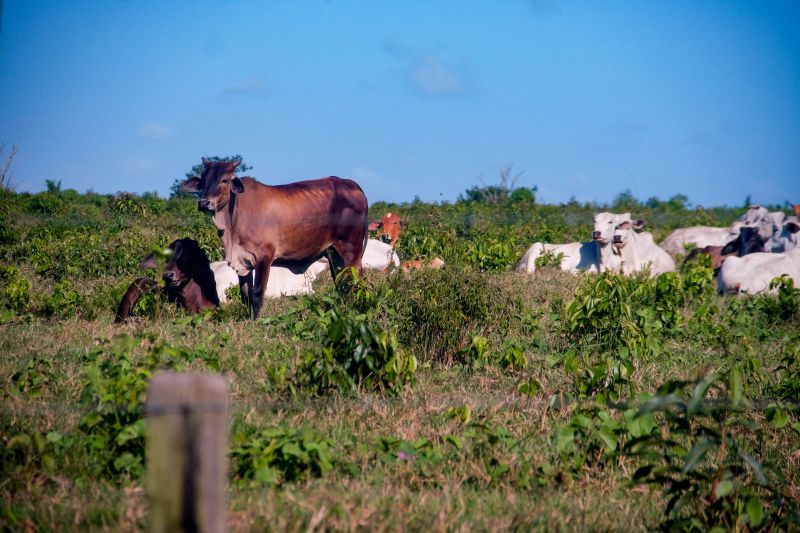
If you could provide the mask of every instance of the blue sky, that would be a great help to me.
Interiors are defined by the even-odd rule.
[[[740,204],[748,194],[762,203],[800,202],[800,2],[690,0],[575,2],[555,0],[243,1],[4,0],[0,44],[0,141],[19,144],[15,176],[18,190],[41,191],[46,179],[61,180],[64,187],[107,193],[121,191],[168,193],[169,186],[204,155],[242,154],[258,180],[272,184],[332,175],[356,178],[372,201],[453,200],[465,189],[480,182],[492,183],[503,164],[524,172],[521,185],[538,185],[542,201],[607,201],[626,188],[640,198],[686,194],[695,205]]]

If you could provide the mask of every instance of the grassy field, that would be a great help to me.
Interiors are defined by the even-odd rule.
[[[800,526],[800,292],[784,281],[778,295],[739,299],[717,296],[709,267],[701,262],[654,280],[620,278],[613,275],[574,277],[547,266],[531,276],[510,271],[533,241],[564,242],[589,238],[592,212],[606,207],[580,204],[537,205],[528,197],[443,204],[373,205],[371,216],[397,210],[410,224],[397,250],[403,259],[444,257],[447,269],[403,274],[368,273],[352,294],[339,298],[326,276],[317,281],[315,296],[267,301],[259,321],[249,321],[240,302],[206,315],[190,316],[154,298],[145,299],[137,317],[122,326],[113,324],[115,307],[146,253],[184,235],[197,239],[214,260],[222,257],[216,230],[191,199],[80,194],[53,185],[40,194],[0,193],[0,337],[2,400],[0,411],[0,530],[146,529],[149,504],[144,487],[144,400],[148,376],[162,368],[218,371],[228,378],[233,406],[228,524],[232,530],[603,530],[702,529],[797,530]],[[688,209],[682,198],[641,203],[622,194],[611,209],[644,218],[658,239],[676,227],[698,224],[727,225],[743,210],[735,208]]]

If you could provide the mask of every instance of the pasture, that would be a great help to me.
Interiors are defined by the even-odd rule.
[[[589,240],[593,212],[607,207],[580,204],[538,205],[528,196],[438,204],[371,205],[370,221],[391,210],[409,222],[396,247],[401,259],[443,257],[446,269],[366,274],[348,296],[338,296],[328,276],[319,276],[312,296],[266,300],[259,320],[251,321],[239,300],[217,311],[191,316],[152,296],[141,301],[137,317],[122,325],[113,324],[115,309],[145,255],[181,236],[196,238],[213,261],[223,257],[215,227],[192,199],[154,196],[79,194],[51,182],[46,193],[0,192],[0,336],[2,405],[0,409],[0,530],[139,530],[147,528],[143,403],[148,377],[161,368],[218,371],[228,378],[233,403],[228,518],[230,530],[603,530],[702,529],[797,530],[800,521],[800,291],[784,282],[777,295],[739,298],[717,296],[709,264],[700,261],[654,279],[570,275],[543,264],[532,276],[512,271],[531,243]],[[685,199],[639,201],[623,193],[609,209],[643,218],[658,241],[675,228],[694,225],[728,226],[743,208],[686,208]]]

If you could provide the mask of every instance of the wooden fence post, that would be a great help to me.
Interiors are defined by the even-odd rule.
[[[174,531],[220,533],[225,531],[227,475],[228,397],[227,382],[224,376],[198,373],[157,372],[151,380],[147,400],[147,486],[151,501],[151,528],[156,533],[162,533]]]

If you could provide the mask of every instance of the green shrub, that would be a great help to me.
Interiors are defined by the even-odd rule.
[[[505,243],[499,242],[493,242],[487,245],[482,242],[479,242],[471,247],[469,253],[469,260],[475,267],[482,271],[499,271],[507,269],[514,259],[515,254],[512,247]]]
[[[741,366],[734,366],[725,374],[712,373],[689,382],[675,381],[667,382],[659,390],[657,395],[640,406],[637,417],[654,417],[663,429],[630,441],[626,448],[629,453],[647,461],[633,475],[634,482],[663,488],[666,504],[662,526],[666,530],[708,530],[719,527],[727,530],[758,529],[775,530],[791,529],[800,519],[797,503],[786,499],[782,489],[775,484],[782,478],[769,466],[757,460],[758,444],[764,441],[763,430],[748,411],[748,403],[745,393],[747,378]]]
[[[475,334],[484,334],[493,329],[504,327],[509,314],[506,303],[495,298],[496,289],[491,286],[486,276],[467,268],[449,267],[445,270],[421,270],[405,275],[394,276],[388,281],[391,291],[387,298],[387,306],[395,312],[400,340],[423,359],[448,364],[455,360],[458,352],[470,343]]]
[[[162,341],[156,343],[154,338],[149,338],[150,345],[142,356],[134,354],[141,342],[141,337],[120,336],[110,341],[105,340],[87,355],[84,368],[85,378],[80,400],[85,413],[81,420],[80,429],[85,437],[83,443],[89,456],[102,472],[113,477],[126,476],[137,478],[143,473],[145,435],[144,402],[149,380],[155,371],[161,369],[181,370],[189,363],[199,359],[210,369],[219,370],[219,352],[227,343],[227,335],[212,334],[191,350],[174,347]]]
[[[301,481],[311,477],[323,476],[333,468],[332,458],[333,442],[313,430],[292,428],[284,426],[261,429],[248,425],[233,433],[230,454],[234,476],[241,482],[268,485],[276,485],[286,482]]]
[[[560,268],[564,255],[563,253],[554,253],[553,250],[544,250],[534,261],[535,268],[538,269],[549,267]]]
[[[0,281],[2,281],[2,285],[0,285],[0,306],[5,309],[5,314],[1,308],[0,312],[9,318],[17,314],[21,314],[27,311],[31,298],[31,282],[14,266],[0,267]]]
[[[414,383],[417,364],[417,359],[400,348],[396,335],[391,329],[382,329],[366,314],[360,313],[337,301],[309,299],[312,323],[310,327],[321,344],[321,351],[309,351],[297,370],[298,384],[319,394],[334,391],[350,394],[361,388],[369,390],[385,390],[395,394],[401,391],[405,385]]]

